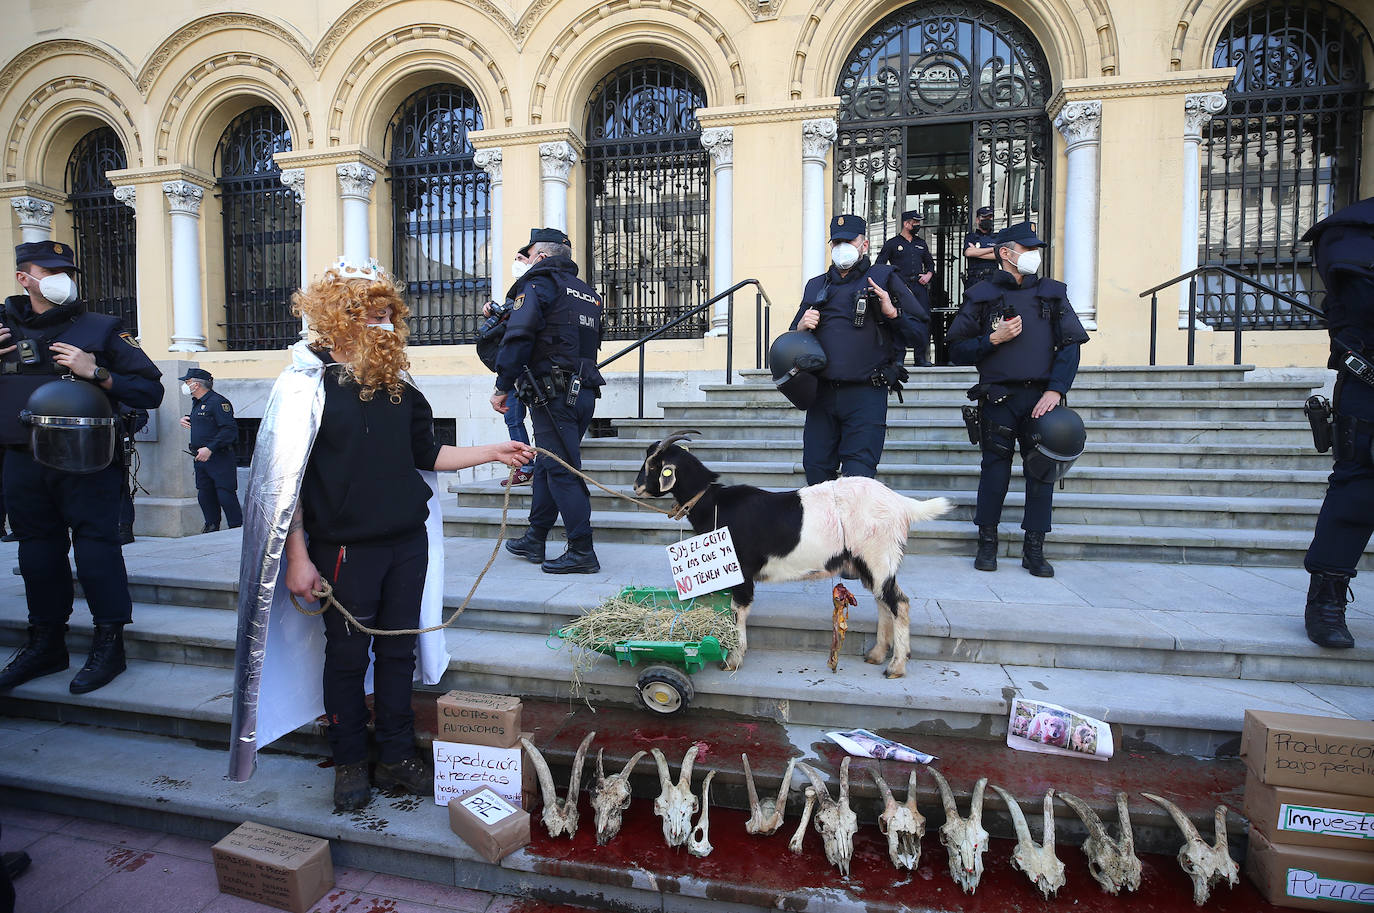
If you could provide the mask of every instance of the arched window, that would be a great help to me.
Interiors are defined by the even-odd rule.
[[[634,339],[709,299],[709,154],[701,144],[701,130],[694,111],[706,104],[705,92],[699,81],[683,68],[663,60],[640,60],[615,69],[592,91],[587,118],[588,282],[604,296],[606,338]],[[707,319],[705,313],[667,332],[666,337],[690,338],[703,334]]]
[[[405,283],[412,313],[411,342],[423,344],[474,343],[483,304],[492,297],[490,270],[490,178],[476,163],[468,132],[482,129],[482,116],[474,93],[457,84],[438,84],[414,93],[401,105],[389,127],[390,168],[393,209],[393,264],[399,278]]]
[[[1352,16],[1337,5],[1316,0],[1278,0],[1249,7],[1231,20],[1214,50],[1213,66],[1237,68],[1225,108],[1203,131],[1199,265],[1228,266],[1278,290],[1321,303],[1322,292],[1307,245],[1298,241],[1311,225],[1358,198],[1363,116],[1368,95],[1363,57],[1370,51],[1368,31]],[[1261,293],[1241,290],[1242,326],[1261,328],[1306,328],[1318,325],[1318,319]],[[1216,279],[1199,288],[1199,315],[1215,327],[1232,327],[1235,291],[1229,280]]]
[[[300,320],[291,314],[290,297],[300,284],[301,213],[292,191],[281,183],[281,170],[272,156],[292,150],[292,137],[284,117],[273,107],[263,105],[248,110],[233,120],[223,133],[215,156],[223,215],[225,301],[224,346],[229,350],[277,349],[291,345],[299,338]]]
[[[76,258],[81,270],[77,277],[82,298],[91,311],[119,317],[130,332],[138,334],[136,271],[136,233],[133,209],[115,199],[114,187],[106,177],[106,171],[127,168],[126,154],[117,133],[111,127],[101,127],[85,135],[77,144],[68,162],[66,188],[74,222]]]

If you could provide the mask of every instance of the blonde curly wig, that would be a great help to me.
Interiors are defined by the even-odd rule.
[[[329,349],[335,358],[346,365],[346,376],[358,385],[360,400],[370,401],[378,390],[384,389],[392,400],[399,402],[404,384],[400,375],[410,367],[406,349],[408,328],[405,322],[411,313],[400,293],[401,288],[386,272],[378,270],[376,278],[345,278],[335,269],[329,269],[306,289],[295,292],[292,299],[292,313],[307,319],[313,346]],[[395,332],[367,327],[367,317],[388,308]]]

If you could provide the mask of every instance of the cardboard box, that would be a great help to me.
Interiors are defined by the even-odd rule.
[[[295,913],[304,913],[335,884],[328,840],[246,821],[211,848],[220,891]]]
[[[1263,711],[1246,710],[1240,754],[1247,766],[1265,785],[1290,787],[1346,795],[1374,797],[1374,722]]]
[[[530,840],[530,815],[513,805],[487,787],[481,787],[454,799],[448,805],[451,830],[489,862],[496,863],[513,851],[528,844]]]
[[[462,691],[450,691],[437,700],[437,727],[436,738],[449,742],[505,748],[518,747],[521,730],[521,701],[514,697]]]
[[[1243,813],[1253,826],[1262,831],[1271,843],[1343,849],[1354,852],[1374,853],[1374,798],[1346,795],[1263,785],[1253,771],[1247,771]]]
[[[1324,911],[1349,911],[1374,906],[1374,858],[1367,854],[1322,848],[1293,846],[1271,843],[1257,827],[1249,829],[1249,845],[1245,868],[1246,873],[1268,902],[1281,906]]]

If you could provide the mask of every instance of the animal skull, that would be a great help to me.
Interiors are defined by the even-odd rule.
[[[1117,792],[1118,825],[1121,835],[1119,840],[1113,840],[1108,834],[1105,826],[1095,812],[1080,799],[1071,794],[1060,792],[1058,796],[1075,811],[1088,830],[1088,835],[1081,847],[1087,859],[1091,875],[1108,894],[1117,895],[1121,890],[1136,891],[1141,887],[1141,864],[1134,852],[1133,833],[1127,805],[1127,798],[1124,792]]]
[[[1178,853],[1180,865],[1193,881],[1195,905],[1202,906],[1209,899],[1212,888],[1225,879],[1232,888],[1239,882],[1239,867],[1229,854],[1226,827],[1227,805],[1218,805],[1215,810],[1214,819],[1215,843],[1209,846],[1202,838],[1193,822],[1172,802],[1154,794],[1142,793],[1144,797],[1165,808],[1183,833],[1185,841]]]
[[[1028,876],[1048,901],[1066,882],[1064,865],[1057,857],[1055,851],[1055,827],[1053,807],[1054,789],[1047,790],[1043,802],[1043,844],[1037,845],[1031,837],[1025,816],[1014,798],[999,786],[993,785],[993,789],[1001,796],[1011,816],[1017,837],[1017,845],[1012,854],[1011,863]]]
[[[796,762],[795,758],[789,760],[786,770],[779,788],[777,798],[766,798],[760,801],[757,794],[747,754],[741,754],[750,808],[750,816],[745,826],[747,833],[754,835],[770,836],[780,828],[783,822],[787,795],[790,791],[791,779]]]
[[[805,788],[805,804],[799,825],[789,843],[789,850],[795,854],[802,854],[803,840],[815,806],[817,795],[815,788],[809,786]]]
[[[692,768],[699,748],[694,744],[685,754],[681,767],[678,783],[674,785],[671,781],[666,758],[658,748],[651,749],[660,774],[661,792],[654,802],[654,812],[663,819],[662,827],[665,839],[670,847],[682,846],[688,839],[691,829],[691,815],[697,811],[698,801],[691,789]]]
[[[945,823],[940,827],[940,838],[947,850],[951,877],[965,893],[973,893],[980,881],[983,869],[982,857],[987,848],[989,837],[981,822],[984,793],[987,778],[980,778],[975,785],[971,798],[970,815],[966,818],[960,817],[953,794],[945,778],[935,768],[929,769],[938,785],[946,815]]]
[[[687,842],[688,851],[691,855],[702,858],[710,855],[713,849],[709,839],[709,795],[710,787],[715,771],[708,772],[703,784],[703,790],[701,798],[701,815]]]
[[[916,782],[917,774],[915,768],[910,773],[906,803],[898,805],[889,787],[879,773],[870,768],[870,773],[881,793],[884,801],[884,810],[879,818],[879,829],[887,838],[890,858],[895,867],[914,871],[919,863],[921,851],[921,839],[925,833],[925,818],[917,808]]]
[[[557,838],[565,833],[570,839],[575,835],[579,821],[578,802],[581,776],[587,750],[596,734],[593,730],[584,739],[577,750],[573,763],[567,795],[563,801],[558,799],[549,766],[539,751],[527,738],[522,736],[520,741],[536,770],[543,798],[543,821],[551,837]]]
[[[853,852],[853,840],[857,830],[857,818],[850,806],[849,785],[850,757],[845,757],[841,763],[840,774],[839,801],[832,800],[824,782],[816,771],[804,763],[797,765],[812,783],[815,789],[819,807],[815,813],[814,826],[822,838],[827,859],[848,877]]]
[[[594,811],[598,845],[604,845],[617,835],[622,823],[622,815],[631,802],[630,773],[647,752],[641,750],[635,753],[620,773],[609,778],[605,776],[603,762],[603,751],[599,749],[597,760],[597,780],[593,788],[590,801]]]

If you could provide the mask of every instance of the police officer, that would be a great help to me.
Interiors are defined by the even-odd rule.
[[[838,475],[874,477],[884,447],[889,392],[904,374],[899,362],[907,346],[923,352],[928,341],[929,314],[890,265],[870,265],[865,221],[851,213],[834,217],[830,225],[831,269],[807,282],[800,307],[789,328],[814,332],[825,352],[827,363],[822,371],[815,401],[806,412],[803,445],[803,464],[808,486],[833,479]]]
[[[1081,344],[1089,340],[1069,302],[1065,284],[1038,276],[1045,244],[1036,236],[1032,222],[1010,225],[995,236],[994,249],[1000,269],[988,280],[966,289],[962,306],[948,331],[949,350],[953,363],[977,365],[980,382],[969,394],[979,401],[981,414],[980,441],[982,455],[975,521],[979,530],[975,569],[990,571],[997,569],[998,525],[1011,474],[1011,460],[1016,441],[1020,441],[1023,463],[1030,449],[1028,424],[1061,404],[1077,373]],[[1053,577],[1054,571],[1043,555],[1044,538],[1050,527],[1053,485],[1025,474],[1026,496],[1023,520],[1023,566],[1037,577]]]
[[[965,236],[963,254],[966,261],[965,288],[969,288],[979,282],[989,278],[998,269],[993,249],[994,243],[994,209],[988,205],[976,209],[976,228]]]
[[[238,439],[238,430],[231,403],[223,396],[213,390],[213,378],[210,372],[199,368],[190,368],[180,379],[184,392],[192,396],[194,401],[190,414],[181,418],[181,426],[190,430],[190,450],[194,452],[194,468],[198,500],[204,519],[203,533],[219,531],[221,510],[230,529],[242,526],[242,516],[237,494],[236,446]]]
[[[510,440],[529,445],[530,439],[524,423],[528,410],[512,389],[506,402],[508,408],[504,416]],[[529,267],[529,255],[532,244],[527,244],[518,251],[511,265],[512,283],[505,294],[504,307],[507,315],[513,310],[514,300],[523,290],[523,278]],[[493,349],[484,349],[485,336],[480,333],[477,346],[478,354],[488,366],[494,369],[495,359],[505,329],[499,329],[500,336],[493,336]],[[529,484],[533,479],[534,460],[517,470],[512,476],[500,482],[501,486]],[[495,301],[489,301],[484,305],[483,316],[488,319],[482,329],[486,329],[494,312]]]
[[[508,394],[514,389],[530,411],[536,444],[580,469],[580,441],[588,429],[603,380],[594,360],[600,343],[603,309],[601,298],[579,276],[566,233],[555,228],[532,229],[527,254],[530,267],[520,279],[524,286],[516,297],[497,359],[497,378],[490,402],[495,411],[506,413]],[[593,547],[589,492],[583,480],[553,460],[542,457],[535,462],[528,530],[520,539],[506,542],[507,551],[538,564],[551,574],[596,573],[601,569]],[[561,513],[568,545],[560,557],[545,561],[545,545],[548,533]]]
[[[65,636],[73,605],[73,584],[67,557],[69,546],[75,554],[77,571],[96,629],[87,662],[70,683],[71,693],[85,693],[105,685],[125,669],[122,628],[131,621],[131,602],[117,528],[122,470],[118,460],[98,472],[79,474],[57,470],[38,463],[28,448],[29,434],[19,422],[19,413],[37,388],[67,373],[101,388],[112,403],[148,409],[157,407],[164,396],[159,371],[116,317],[88,312],[77,297],[73,252],[69,245],[42,240],[16,247],[17,281],[26,293],[6,298],[0,332],[0,443],[4,444],[4,482],[7,511],[19,541],[18,561],[25,584],[28,612],[28,641],[0,674],[0,689],[9,689],[37,677],[65,670],[70,666]]]
[[[1311,642],[1326,648],[1352,648],[1355,641],[1346,623],[1347,588],[1374,529],[1374,286],[1374,198],[1370,198],[1347,207],[1313,226],[1302,239],[1312,241],[1316,264],[1327,290],[1323,308],[1330,337],[1329,366],[1337,371],[1334,392],[1334,426],[1331,430],[1334,465],[1303,567],[1311,574],[1305,612],[1305,630]]]
[[[886,241],[881,248],[873,265],[891,264],[896,270],[898,276],[924,308],[929,309],[929,292],[928,285],[933,276],[934,262],[927,244],[919,235],[923,217],[917,209],[902,213],[902,227],[899,233]]]

